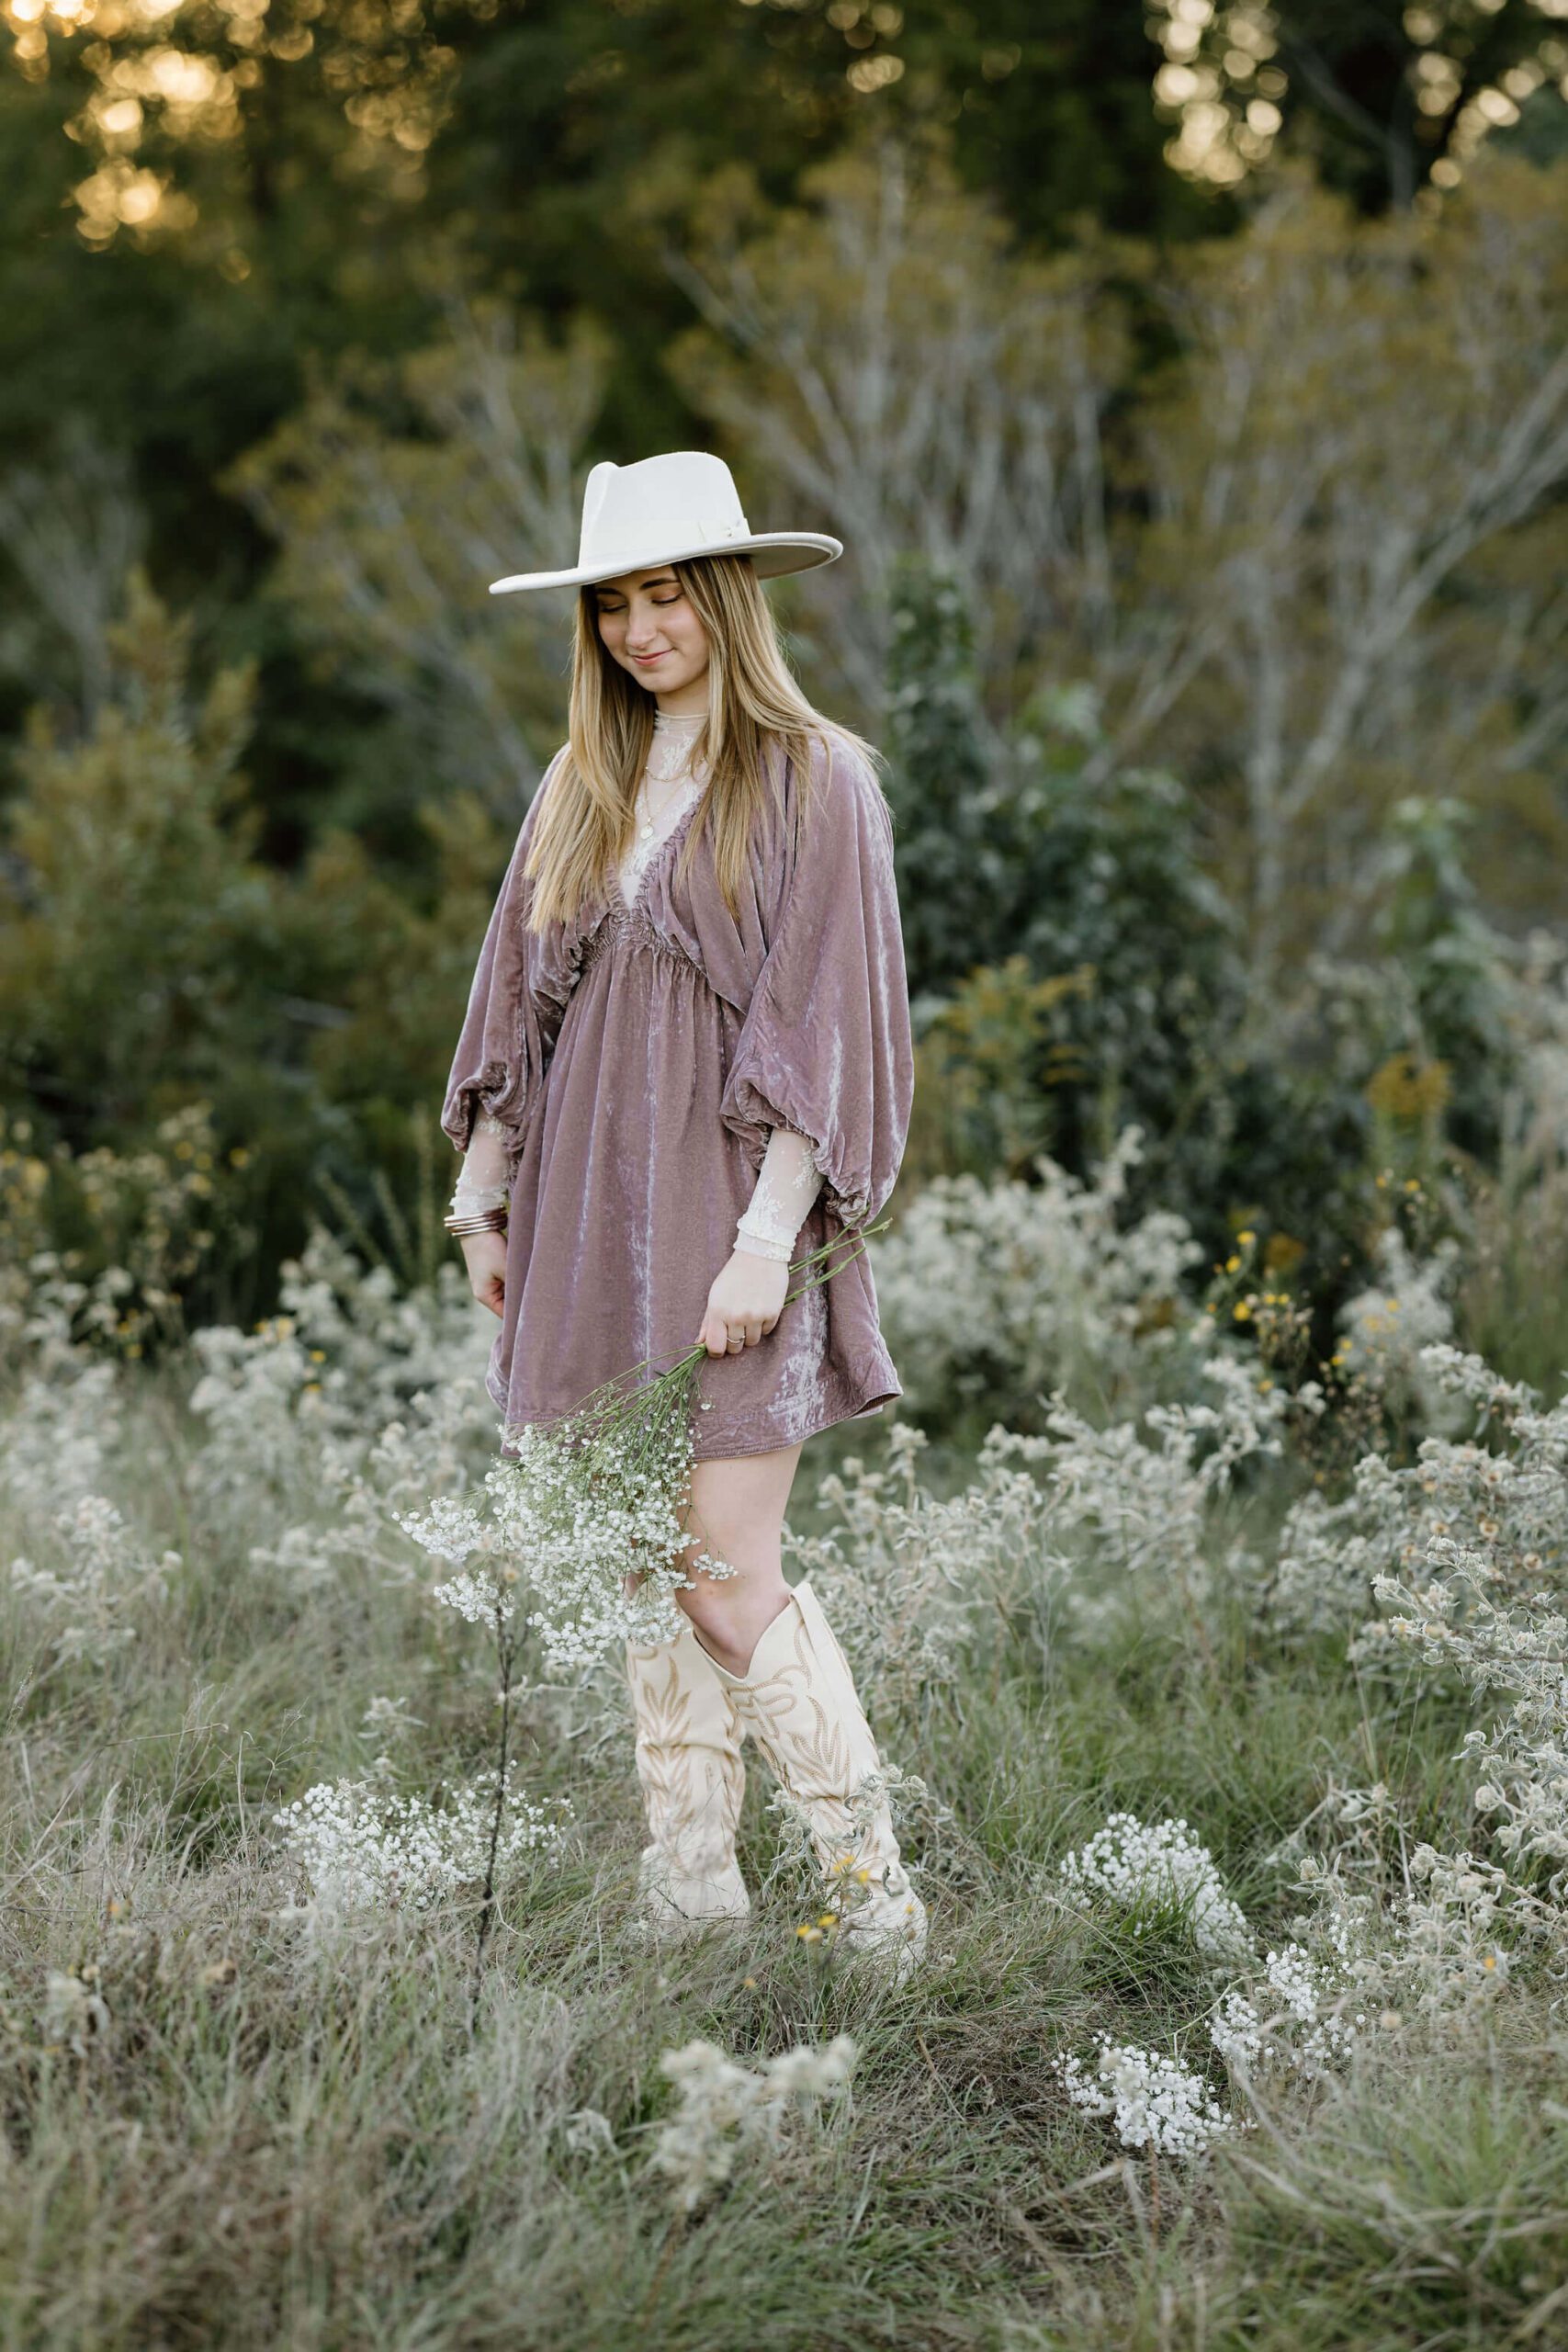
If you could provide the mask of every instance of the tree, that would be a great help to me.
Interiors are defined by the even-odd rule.
[[[1160,112],[1177,127],[1165,153],[1175,166],[1210,187],[1233,187],[1269,158],[1278,137],[1298,159],[1310,153],[1325,185],[1348,196],[1363,213],[1408,208],[1427,186],[1453,187],[1483,141],[1518,121],[1522,107],[1543,99],[1562,127],[1565,118],[1557,88],[1568,60],[1554,6],[1538,0],[1296,0],[1273,7],[1254,0],[1226,0],[1199,8],[1155,0],[1152,28],[1166,55],[1155,85]]]
[[[457,787],[477,788],[516,821],[559,738],[563,714],[560,675],[571,628],[570,598],[489,597],[486,582],[511,571],[556,568],[576,542],[588,437],[602,408],[611,356],[606,334],[584,317],[557,344],[537,321],[452,289],[444,301],[449,334],[438,344],[378,368],[353,362],[319,376],[303,407],[231,468],[223,480],[263,523],[279,549],[269,592],[288,607],[318,673],[332,675],[393,723],[374,737],[368,759],[352,780],[360,807],[344,796],[332,813],[385,826],[393,808]]]
[[[8,811],[7,856],[0,876],[0,1027],[11,1084],[23,1086],[56,1128],[76,1144],[137,1137],[164,1114],[231,1090],[239,1065],[253,1057],[268,1020],[265,973],[273,911],[273,881],[254,857],[256,827],[239,763],[250,727],[255,673],[245,665],[225,671],[197,697],[187,682],[190,621],[169,615],[137,566],[129,576],[126,614],[107,630],[122,684],[83,741],[62,741],[44,711],[36,711],[17,760],[22,789]]]
[[[1554,549],[1555,510],[1568,478],[1568,265],[1558,227],[1568,162],[1549,173],[1493,154],[1433,222],[1405,215],[1368,225],[1297,177],[1279,185],[1243,238],[1190,250],[1164,289],[1182,354],[1139,405],[1118,476],[1149,496],[1150,522],[1122,533],[1125,627],[1102,662],[1111,681],[1108,759],[1126,758],[1156,733],[1213,810],[1218,866],[1248,909],[1254,973],[1263,988],[1311,942],[1333,953],[1356,940],[1376,883],[1368,850],[1390,805],[1421,780],[1439,776],[1472,797],[1505,797],[1554,849],[1562,831],[1543,777],[1568,741],[1562,649],[1568,620]]]
[[[1037,262],[1016,254],[1006,221],[959,185],[940,140],[911,150],[890,141],[840,156],[803,176],[801,206],[766,213],[750,175],[738,169],[715,185],[689,243],[665,245],[665,263],[705,322],[677,337],[666,360],[691,405],[713,420],[734,456],[773,503],[844,537],[848,560],[814,586],[811,610],[826,613],[817,639],[826,673],[862,709],[875,709],[886,667],[889,585],[897,556],[913,549],[958,581],[970,613],[992,716],[1033,680],[1046,648],[1111,587],[1104,560],[1103,414],[1128,366],[1128,335],[1111,278],[1132,254],[1097,243]]]

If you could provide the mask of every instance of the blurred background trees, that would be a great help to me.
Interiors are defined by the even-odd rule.
[[[124,1217],[93,1218],[60,1171],[91,1153],[206,1182],[217,1205],[177,1277],[190,1313],[263,1311],[280,1260],[328,1199],[384,1245],[425,1252],[450,1166],[434,1114],[479,935],[517,824],[564,723],[565,605],[486,595],[488,579],[570,553],[593,459],[701,445],[730,458],[752,516],[838,530],[844,560],[772,591],[807,690],[887,748],[922,1072],[906,1178],[1090,1167],[1130,1119],[1145,1132],[1129,1199],[1181,1210],[1217,1252],[1244,1223],[1274,1237],[1274,1266],[1326,1293],[1359,1280],[1396,1181],[1450,1201],[1506,1179],[1534,1046],[1528,978],[1564,924],[1565,607],[1558,548],[1568,467],[1567,34],[1541,6],[1257,6],[1155,0],[1145,15],[1007,0],[979,15],[883,0],[5,0],[0,142],[12,197],[0,234],[0,1114],[73,1250],[125,1259]]]

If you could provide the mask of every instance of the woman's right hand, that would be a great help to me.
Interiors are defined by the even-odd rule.
[[[507,1252],[506,1235],[498,1231],[488,1231],[461,1237],[460,1242],[472,1292],[477,1300],[498,1317],[502,1316],[504,1305],[504,1276]]]

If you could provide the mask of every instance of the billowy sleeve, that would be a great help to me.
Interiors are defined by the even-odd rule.
[[[768,1131],[789,1128],[810,1144],[827,1208],[841,1226],[857,1227],[875,1218],[893,1188],[907,1138],[914,1086],[911,1025],[889,813],[875,775],[853,747],[834,741],[831,758],[819,763],[794,846],[790,870],[721,1096],[720,1117],[756,1151],[773,1148]]]
[[[782,1125],[773,1130],[749,1206],[738,1223],[736,1248],[784,1263],[793,1258],[796,1236],[820,1193],[823,1180],[810,1138]]]
[[[565,1004],[555,933],[536,933],[527,924],[533,888],[524,870],[540,808],[559,758],[558,753],[527,810],[481,946],[441,1113],[441,1127],[461,1152],[474,1151],[472,1190],[491,1189],[502,1182],[520,1154],[525,1132],[538,1100],[545,1070]]]

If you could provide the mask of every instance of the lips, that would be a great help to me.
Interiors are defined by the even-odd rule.
[[[667,649],[658,653],[648,656],[633,656],[644,667],[666,657]]]

